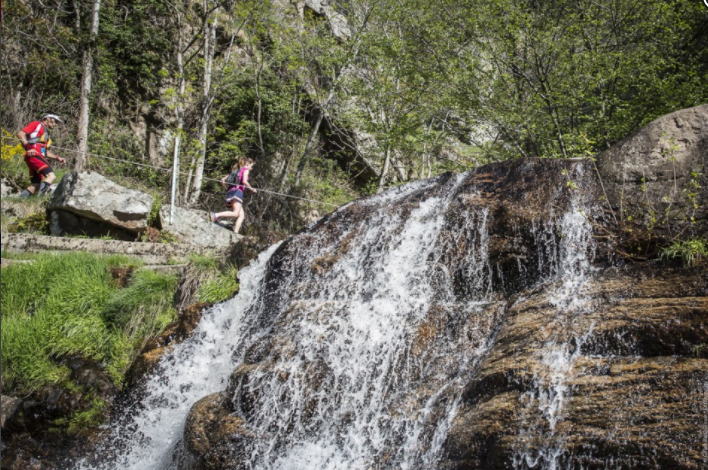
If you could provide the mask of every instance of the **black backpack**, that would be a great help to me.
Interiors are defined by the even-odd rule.
[[[240,185],[239,175],[240,171],[240,169],[230,173],[230,174],[226,180],[227,183],[232,186],[239,185]]]

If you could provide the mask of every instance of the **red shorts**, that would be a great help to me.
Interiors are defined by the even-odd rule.
[[[45,159],[40,155],[31,156],[25,155],[24,160],[29,169],[30,181],[34,184],[38,184],[48,175],[54,171],[49,165]]]

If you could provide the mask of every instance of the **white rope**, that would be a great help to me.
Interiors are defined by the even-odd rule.
[[[95,157],[126,163],[142,167],[151,168],[162,171],[172,172],[173,170],[169,168],[155,166],[112,157],[111,157],[85,152],[85,155]],[[254,187],[258,191],[304,201],[327,205],[334,207],[338,207],[340,206],[322,201],[315,200],[294,196],[260,188]],[[75,150],[52,145],[53,148],[78,154],[82,152]],[[13,140],[18,142],[22,142],[18,138],[14,137],[2,136],[2,140]],[[211,179],[213,178],[202,177],[203,180],[211,181],[221,183],[221,180]],[[188,175],[188,173],[179,172],[180,175]]]

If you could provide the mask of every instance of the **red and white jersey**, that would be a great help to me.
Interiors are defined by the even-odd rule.
[[[51,140],[47,131],[46,130],[44,125],[39,121],[33,121],[26,126],[23,130],[27,137],[28,145],[24,147],[26,151],[32,148],[38,153],[46,157],[46,150],[51,144]]]

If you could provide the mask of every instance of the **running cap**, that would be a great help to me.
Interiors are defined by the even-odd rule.
[[[50,118],[61,123],[63,123],[63,121],[60,117],[55,114],[51,114],[51,113],[49,114],[45,114],[42,118],[42,120],[44,120],[48,118]]]

